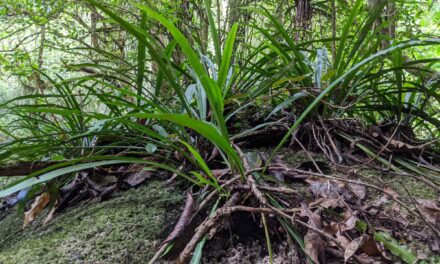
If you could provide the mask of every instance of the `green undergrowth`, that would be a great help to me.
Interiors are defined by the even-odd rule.
[[[45,226],[41,225],[46,214],[41,214],[32,225],[23,230],[21,229],[23,221],[15,212],[8,214],[4,219],[0,220],[0,236],[2,240],[0,247],[0,263],[98,263],[144,263],[154,255],[157,246],[175,222],[179,214],[182,196],[175,191],[167,190],[160,182],[152,182],[139,188],[117,193],[111,200],[99,203],[91,203],[69,209],[58,216]]]

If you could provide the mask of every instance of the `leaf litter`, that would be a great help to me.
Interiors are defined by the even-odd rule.
[[[225,230],[230,229],[233,223],[225,217],[237,212],[252,213],[254,223],[261,226],[261,213],[269,215],[268,223],[271,228],[270,236],[273,243],[278,245],[287,238],[290,231],[272,220],[276,217],[285,217],[286,213],[293,212],[292,221],[295,231],[303,234],[303,251],[299,250],[296,254],[308,258],[315,263],[375,263],[392,262],[397,259],[410,264],[425,259],[430,253],[425,250],[429,248],[433,253],[440,249],[439,240],[420,219],[421,218],[435,227],[439,227],[440,211],[437,200],[417,198],[411,213],[401,206],[395,201],[407,200],[404,194],[396,191],[397,187],[390,182],[380,184],[363,175],[364,170],[350,171],[330,166],[325,169],[326,174],[321,174],[314,169],[314,164],[308,161],[302,161],[298,164],[294,164],[285,157],[292,158],[287,154],[277,156],[268,171],[276,177],[276,182],[265,180],[258,171],[267,159],[266,153],[258,150],[243,154],[249,162],[248,169],[255,171],[251,180],[241,182],[233,179],[230,171],[226,169],[215,169],[213,173],[230,193],[240,190],[249,190],[249,194],[239,198],[246,202],[241,205],[223,206],[214,218],[207,218],[210,222],[207,234],[212,239],[226,239]],[[116,182],[110,178],[88,177],[87,173],[77,176],[78,180],[61,191],[61,197],[76,202],[86,199],[100,197],[107,192],[113,192],[125,185],[136,187],[152,177],[163,176],[162,172],[143,167],[121,168],[107,173],[111,175],[124,175]],[[188,192],[186,202],[181,215],[173,230],[162,242],[162,246],[169,246],[174,241],[183,239],[181,236],[187,228],[194,228],[189,225],[201,208],[196,204],[192,194]],[[37,196],[25,215],[24,227],[30,224],[49,204],[50,196],[48,192],[44,192]],[[64,199],[59,199],[46,217],[45,223],[49,222],[60,210]],[[206,243],[202,259],[206,261],[213,255],[210,251],[211,243]],[[285,209],[278,209],[269,198],[273,196]],[[267,205],[262,208],[254,207],[258,202]],[[281,251],[275,251],[275,257],[286,254]],[[84,186],[91,186],[89,193],[84,192]],[[80,198],[79,193],[88,193]],[[418,211],[420,218],[414,217]],[[319,167],[324,167],[321,160]],[[238,241],[232,244],[237,246]],[[189,257],[184,255],[182,259]]]

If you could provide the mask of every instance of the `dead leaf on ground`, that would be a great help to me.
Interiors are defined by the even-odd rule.
[[[126,178],[125,177],[124,182],[128,184],[132,187],[136,187],[137,186],[144,182],[145,180],[151,178],[152,174],[152,170],[146,169],[148,168],[143,168],[142,170],[131,174]]]
[[[320,263],[324,263],[324,253],[325,245],[323,240],[320,235],[313,231],[309,230],[304,237],[305,249],[306,254],[312,259],[314,263],[318,264]]]
[[[423,199],[416,199],[416,200],[418,204],[416,205],[419,210],[425,219],[430,223],[434,225],[435,225],[440,222],[440,208],[435,202],[435,201]]]
[[[55,203],[51,209],[49,213],[46,217],[43,223],[43,225],[45,225],[53,219],[56,211],[61,200],[61,198],[62,197],[58,196],[55,202]]]
[[[55,207],[57,206],[54,206],[49,213],[45,219],[43,223],[43,225],[45,225],[53,219],[55,213],[57,208]]]
[[[364,235],[361,236],[351,241],[347,246],[344,253],[344,261],[347,262],[356,252],[362,245],[367,239],[368,238]]]
[[[336,241],[338,241],[341,246],[345,248],[350,244],[350,240],[344,236],[343,235],[339,235],[338,237],[337,235]]]
[[[388,195],[385,195],[385,194],[381,196],[376,199],[375,200],[372,204],[372,206],[377,207],[381,207],[381,206],[389,203],[390,201]],[[370,213],[375,214],[378,212],[375,211]]]
[[[216,178],[218,178],[230,172],[230,169],[215,169],[217,170],[213,170],[211,171],[213,176]]]
[[[345,225],[343,229],[343,231],[353,230],[356,226],[356,222],[360,219],[354,215],[350,215],[345,221]]]
[[[348,186],[353,193],[361,200],[363,200],[365,198],[366,194],[366,187],[362,185],[350,183],[349,182]]]
[[[369,256],[381,256],[381,251],[378,246],[376,240],[375,242],[374,238],[368,235],[366,235],[366,238],[364,242],[360,247],[359,250]]]
[[[338,188],[340,188],[333,182],[328,180],[324,181],[314,180],[306,180],[310,185],[310,189],[312,193],[316,196],[320,196],[324,198],[337,199],[339,198]]]
[[[311,211],[309,207],[304,203],[301,203],[301,209],[300,216],[305,216],[309,218],[309,221],[308,221],[310,225],[318,229],[321,229],[322,223],[321,216]]]
[[[191,194],[191,193],[188,192],[184,209],[180,217],[173,230],[169,235],[162,243],[162,245],[167,243],[181,236],[184,231],[186,226],[190,223],[193,211],[195,207],[195,203],[194,199]]]
[[[387,195],[394,199],[395,199],[399,198],[399,194],[389,187],[385,187],[383,190]]]
[[[342,228],[340,223],[332,222],[331,223],[325,226],[324,226],[322,230],[326,233],[332,236],[334,236],[339,233],[340,233]]]
[[[331,208],[333,209],[339,207],[344,207],[344,203],[340,200],[342,199],[334,199],[326,198],[328,199],[324,199],[319,205],[323,208]]]
[[[44,192],[44,193],[37,197],[36,197],[34,202],[31,206],[31,208],[29,211],[25,212],[25,216],[24,221],[23,228],[25,227],[34,220],[39,213],[41,213],[48,204],[50,200],[50,195],[48,192]]]
[[[305,249],[306,254],[317,264],[325,262],[324,256],[325,244],[321,236],[312,230],[308,230],[308,231],[304,237]],[[300,215],[304,217],[304,216],[309,218],[308,223],[312,226],[318,229],[321,229],[322,223],[321,216],[316,213],[311,211],[309,207],[305,203],[301,203],[301,210]]]

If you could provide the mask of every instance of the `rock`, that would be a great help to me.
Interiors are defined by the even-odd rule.
[[[160,182],[152,182],[137,188],[115,194],[115,198],[101,203],[88,203],[71,208],[60,214],[45,226],[41,225],[48,212],[44,212],[28,227],[22,231],[23,217],[18,216],[15,209],[0,220],[0,263],[4,264],[63,263],[146,263],[154,254],[157,247],[170,230],[180,214],[180,208],[184,198],[176,191],[167,190]]]

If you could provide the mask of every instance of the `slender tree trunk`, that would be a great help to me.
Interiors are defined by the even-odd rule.
[[[396,36],[396,23],[397,11],[393,2],[388,2],[387,4],[387,8],[388,26],[388,34],[390,38],[390,39],[394,39]]]
[[[46,36],[46,24],[41,25],[40,36],[40,46],[39,48],[37,61],[38,65],[38,71],[35,71],[34,74],[37,91],[42,92],[44,88],[44,84],[41,78],[41,76],[40,72],[42,71],[44,60],[43,61],[44,48]]]
[[[312,15],[311,10],[310,0],[296,0],[296,8],[295,25],[297,30],[295,39],[297,43],[298,42],[299,42],[300,37],[305,36],[305,31],[309,29]],[[301,34],[301,31],[304,31],[304,34]]]
[[[198,9],[198,13],[200,26],[201,29],[200,34],[200,39],[202,47],[202,51],[206,54],[207,52],[209,37],[209,24],[208,19],[206,15],[205,9],[201,6],[203,6],[203,2]]]
[[[332,0],[332,15],[331,19],[332,29],[332,50],[332,55],[333,65],[335,64],[336,56],[336,0]]]
[[[91,46],[94,48],[98,48],[99,44],[99,38],[97,30],[97,28],[98,14],[94,7],[93,9],[92,7],[92,11],[90,15],[91,23],[91,28],[90,26],[91,34]]]

